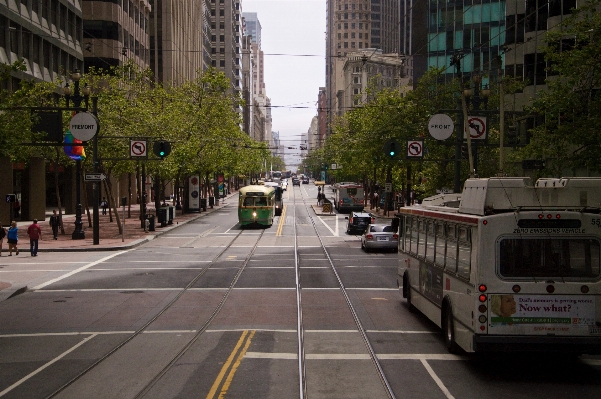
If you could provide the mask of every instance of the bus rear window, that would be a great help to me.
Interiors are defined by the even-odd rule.
[[[517,278],[546,278],[550,277],[571,278],[598,278],[601,272],[600,255],[600,244],[598,240],[586,238],[566,238],[562,239],[550,238],[533,238],[529,239],[517,238],[505,238],[500,241],[498,248],[499,269],[502,277]]]

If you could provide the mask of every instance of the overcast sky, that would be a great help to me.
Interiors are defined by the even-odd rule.
[[[312,117],[317,115],[317,99],[319,88],[325,86],[325,42],[326,20],[326,0],[241,0],[242,12],[256,12],[262,27],[261,36],[261,48],[265,55],[265,76],[266,94],[271,99],[273,124],[272,130],[280,133],[280,138],[287,141],[283,144],[299,147],[300,135],[309,129]],[[292,159],[286,158],[287,163]]]

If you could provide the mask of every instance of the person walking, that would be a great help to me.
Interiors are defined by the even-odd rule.
[[[12,221],[11,226],[8,230],[7,235],[7,240],[9,247],[9,255],[7,256],[12,256],[13,247],[16,251],[16,255],[20,254],[17,246],[18,244],[18,229],[16,221]]]
[[[58,230],[61,224],[60,221],[60,217],[57,215],[56,210],[53,210],[53,214],[50,218],[49,223],[52,229],[53,235],[54,240],[57,240]]]
[[[37,256],[38,248],[38,240],[42,237],[42,232],[37,219],[34,219],[32,224],[28,227],[27,232],[29,236],[30,240],[30,246],[31,256]]]
[[[6,235],[6,231],[3,227],[1,223],[0,224],[0,255],[1,257],[3,242],[4,238]]]
[[[107,214],[107,210],[108,204],[104,196],[100,204],[100,205],[102,208],[102,214],[105,215]]]

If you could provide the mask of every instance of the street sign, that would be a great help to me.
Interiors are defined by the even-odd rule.
[[[428,130],[432,137],[438,140],[444,140],[448,138],[452,135],[454,129],[454,125],[451,117],[445,114],[434,114],[430,119],[428,123]]]
[[[331,163],[331,170],[336,170],[337,168],[337,164],[333,163],[332,165]]]
[[[419,140],[411,140],[407,141],[407,157],[410,158],[419,158],[423,157],[423,141]]]
[[[486,140],[487,122],[487,118],[483,116],[469,116],[468,119],[469,132],[471,140]],[[467,133],[468,132],[464,131],[464,139],[467,139]]]
[[[92,114],[87,112],[81,112],[74,115],[71,120],[69,129],[74,137],[79,140],[83,141],[87,141],[93,138],[96,134],[98,130],[98,121],[96,117]]]
[[[87,181],[102,181],[106,179],[106,175],[105,175],[102,173],[87,173],[85,174],[84,175],[84,180]]]
[[[392,183],[385,183],[385,192],[389,193],[392,192]]]
[[[147,157],[147,142],[143,140],[131,140],[130,143],[130,156],[133,157]]]

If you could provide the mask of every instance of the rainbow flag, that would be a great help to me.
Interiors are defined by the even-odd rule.
[[[64,146],[64,150],[65,154],[75,161],[82,160],[86,158],[85,150],[83,146],[73,146],[68,144],[77,144],[82,143],[82,141],[74,138],[70,131],[71,130],[67,130],[65,135]]]

